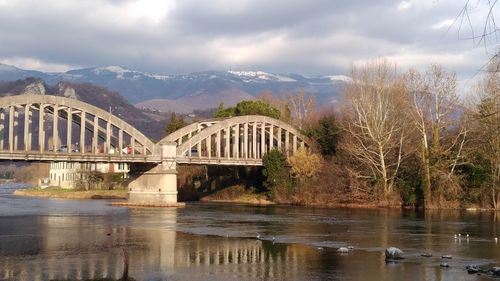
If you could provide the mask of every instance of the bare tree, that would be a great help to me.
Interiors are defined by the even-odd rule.
[[[428,134],[430,125],[428,113],[429,103],[428,93],[423,75],[419,72],[412,69],[405,75],[405,83],[406,91],[409,95],[413,109],[412,112],[413,122],[418,133],[420,141],[420,156],[422,167],[423,176],[422,180],[423,184],[424,200],[424,204],[427,208],[431,203],[431,178],[429,153],[429,141]]]
[[[268,91],[264,91],[257,96],[257,98],[277,108],[281,111],[281,119],[286,122],[292,124],[302,130],[317,114],[318,112],[316,105],[316,99],[314,95],[309,95],[304,92],[304,90],[300,90],[296,92],[283,92],[278,96],[274,96],[272,92]]]
[[[472,40],[476,46],[484,46],[485,51],[491,55],[491,59],[483,65],[482,69],[486,68],[490,71],[496,72],[498,73],[500,69],[500,49],[498,44],[498,40],[500,33],[500,28],[497,24],[495,16],[498,16],[498,0],[478,0],[474,1],[466,0],[455,20],[455,25],[458,25],[458,32],[460,36],[469,30],[471,36],[467,35],[465,38]],[[471,18],[471,14],[475,14],[475,18],[480,18],[478,27],[473,26],[477,23],[477,19],[474,23]],[[469,27],[464,29],[464,26]]]
[[[383,196],[387,200],[392,192],[396,177],[403,158],[403,145],[405,141],[405,119],[403,113],[401,98],[403,90],[397,76],[396,67],[384,60],[376,60],[361,68],[354,67],[352,71],[353,82],[346,88],[346,97],[349,104],[351,117],[346,129],[352,140],[344,143],[346,150],[367,167],[371,174],[380,184]]]
[[[440,65],[432,65],[424,75],[415,70],[408,71],[404,77],[405,91],[411,101],[410,103],[412,108],[411,113],[412,119],[419,136],[419,147],[422,170],[422,177],[424,196],[424,203],[427,209],[433,205],[432,191],[432,187],[433,176],[440,172],[450,178],[459,162],[462,157],[462,150],[467,132],[466,127],[461,127],[458,134],[450,141],[448,138],[444,144],[443,139],[445,134],[452,125],[456,125],[457,117],[453,115],[457,113],[458,99],[456,92],[457,83],[455,74],[447,72]],[[437,184],[434,188],[437,193],[441,194],[442,185]]]
[[[500,209],[500,76],[498,72],[488,72],[483,80],[478,86],[479,101],[476,105],[474,114],[476,123],[474,129],[475,142],[474,152],[486,160],[486,165],[489,171],[489,187],[491,202],[495,209]],[[496,68],[499,62],[495,61],[489,67]]]
[[[306,95],[303,89],[295,93],[292,93],[287,95],[286,99],[290,109],[291,113],[292,120],[294,125],[301,129],[305,127],[307,121],[317,112],[316,107],[316,101],[315,96],[311,95]]]
[[[472,39],[477,45],[482,44],[487,48],[488,46],[489,40],[497,41],[497,36],[500,32],[500,28],[497,24],[495,19],[497,4],[498,0],[478,0],[471,2],[470,0],[466,0],[464,5],[455,20],[455,23],[458,24],[458,28],[459,32],[464,32],[464,25],[468,26],[470,33],[469,39]],[[483,19],[480,24],[480,28],[474,28],[474,24],[471,20],[471,14],[479,11],[483,13],[478,16]]]
[[[274,96],[272,92],[268,90],[261,92],[257,97],[257,98],[280,110],[281,114],[280,119],[285,122],[291,124],[292,122],[292,118],[289,106],[287,102],[286,97],[282,93],[281,97]]]

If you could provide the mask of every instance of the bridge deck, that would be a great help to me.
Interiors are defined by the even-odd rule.
[[[245,159],[227,158],[221,157],[223,158],[211,157],[212,158],[204,157],[177,157],[175,162],[182,164],[189,164],[212,165],[220,165],[243,166],[262,166],[262,159]]]
[[[160,156],[145,155],[129,155],[125,154],[121,155],[107,154],[88,154],[56,152],[42,152],[44,153],[30,151],[26,152],[10,152],[0,151],[0,159],[8,161],[9,160],[34,161],[55,161],[78,162],[108,162],[147,163],[160,163],[161,161]],[[249,166],[262,166],[262,159],[242,159],[209,157],[175,157],[176,163],[183,164],[218,165]]]
[[[159,156],[143,155],[129,155],[125,154],[121,156],[120,155],[106,154],[87,154],[75,153],[53,152],[42,152],[44,153],[30,151],[24,152],[20,151],[10,152],[0,151],[0,159],[5,160],[13,160],[36,161],[56,161],[79,162],[124,162],[145,163],[145,162],[152,163],[157,163],[161,161]]]

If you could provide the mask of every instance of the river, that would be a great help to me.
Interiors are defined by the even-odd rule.
[[[286,206],[254,206],[230,204],[190,203],[181,209],[133,208],[111,206],[109,200],[65,200],[19,197],[11,194],[20,185],[0,185],[0,280],[81,280],[105,278],[116,279],[122,277],[124,251],[129,257],[129,276],[137,280],[385,280],[492,280],[491,276],[466,273],[465,266],[472,263],[485,268],[500,266],[500,245],[493,240],[500,230],[498,219],[494,212],[441,211],[425,214],[412,211],[380,209],[373,210],[351,209],[321,209]],[[388,246],[397,246],[405,252],[405,259],[396,263],[385,263],[383,251]],[[337,254],[337,248],[350,245],[355,248],[347,254]],[[441,255],[453,255],[450,260],[442,260]],[[439,267],[442,261],[448,262],[449,268]],[[421,257],[424,252],[431,252],[433,257]],[[454,233],[462,236],[455,240]]]

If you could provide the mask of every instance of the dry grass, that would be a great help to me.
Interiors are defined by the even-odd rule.
[[[20,189],[15,191],[14,194],[19,196],[42,197],[51,198],[74,199],[127,199],[127,190],[91,190],[87,191],[79,190],[68,189],[54,188],[47,188],[45,189]]]
[[[271,201],[267,197],[263,194],[258,194],[251,190],[245,189],[245,187],[240,185],[229,187],[218,191],[210,195],[204,197],[200,200],[207,202],[231,202],[253,204],[264,205],[275,204]]]
[[[15,170],[15,174],[14,176],[16,181],[19,182],[28,183],[33,185],[37,185],[39,179],[49,176],[49,170],[50,164],[46,163],[30,163],[29,165],[23,166]]]

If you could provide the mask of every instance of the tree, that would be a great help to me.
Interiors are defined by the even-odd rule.
[[[178,130],[179,129],[180,129],[187,125],[186,124],[183,117],[181,116],[177,116],[173,111],[171,114],[169,123],[165,129],[166,133],[169,134],[170,134]]]
[[[281,114],[280,110],[263,101],[259,100],[246,100],[240,102],[234,107],[224,108],[222,104],[214,114],[214,118],[224,118],[237,116],[252,115],[262,115],[271,117],[276,119],[280,119]]]
[[[492,56],[489,62],[484,64],[482,68],[488,68],[488,71],[499,73],[500,67],[500,51],[498,43],[498,39],[500,34],[500,28],[497,24],[495,16],[498,16],[498,1],[484,0],[479,0],[471,2],[470,0],[465,0],[465,3],[455,20],[455,24],[458,24],[458,34],[463,33],[463,27],[467,26],[471,33],[466,35],[466,38],[473,41],[476,46],[483,46],[486,52]],[[473,26],[479,21],[479,27]],[[472,17],[474,21],[471,20]]]
[[[5,174],[6,178],[10,178],[14,177],[17,182],[28,183],[33,185],[37,185],[40,179],[47,177],[49,174],[49,170],[50,164],[46,163],[31,162],[29,165],[17,167],[14,171],[6,171]]]
[[[321,117],[314,123],[309,126],[306,130],[306,135],[310,138],[314,140],[319,146],[321,154],[325,156],[333,156],[336,152],[338,143],[339,143],[342,132],[342,130],[338,124],[335,114],[332,112],[325,114]]]
[[[462,34],[462,27],[468,25],[471,34],[466,36],[468,39],[472,39],[477,45],[483,44],[487,52],[488,50],[488,45],[492,42],[496,42],[498,39],[498,35],[500,32],[500,28],[497,24],[495,16],[499,14],[495,12],[498,1],[484,0],[479,0],[472,3],[470,0],[466,0],[463,7],[454,22],[459,22],[459,27],[458,32]],[[499,54],[499,50],[496,50],[487,68],[495,68],[497,73],[500,63],[498,59]],[[471,19],[471,14],[474,14],[474,18],[482,21],[478,33]],[[491,62],[493,61],[497,62],[494,66]]]
[[[100,185],[104,178],[102,173],[98,171],[89,170],[85,169],[81,169],[77,171],[76,187],[77,186],[78,188],[82,188],[88,191],[90,189],[100,189]]]
[[[488,188],[492,206],[496,209],[500,209],[500,76],[497,72],[493,71],[486,74],[485,78],[481,82],[478,87],[479,97],[479,101],[476,106],[474,114],[475,124],[473,132],[475,143],[473,150],[476,154],[479,154],[481,159],[485,159],[484,163],[477,163],[480,165],[485,164],[487,168],[489,181]],[[493,61],[489,66],[494,69],[498,65],[498,61]]]
[[[439,179],[445,175],[448,179],[453,173],[458,162],[467,131],[463,128],[454,136],[443,143],[444,138],[456,124],[457,117],[458,98],[456,91],[457,83],[455,74],[445,71],[440,65],[432,65],[424,75],[415,70],[408,71],[404,76],[404,85],[411,109],[410,114],[412,122],[416,129],[419,141],[419,157],[421,161],[422,173],[422,186],[424,197],[424,204],[426,208],[441,202],[441,198],[433,203],[433,191],[441,196],[445,187]]]
[[[290,107],[286,99],[285,93],[280,95],[282,96],[278,97],[274,96],[272,92],[268,90],[261,92],[257,97],[258,99],[263,101],[264,102],[277,109],[281,112],[280,116],[280,120],[281,120],[289,124],[292,124],[292,119]]]
[[[214,112],[213,117],[216,118],[226,118],[236,116],[235,109],[235,107],[231,107],[227,108],[224,107],[224,103],[220,103],[216,111]]]
[[[351,140],[343,142],[345,149],[360,162],[365,166],[374,179],[378,182],[385,200],[391,195],[396,177],[403,157],[403,145],[405,141],[405,118],[401,100],[402,88],[399,82],[395,66],[384,60],[378,60],[366,64],[363,68],[353,67],[352,74],[353,80],[345,90],[347,101],[349,105],[348,113],[351,118],[346,126],[346,130]]]
[[[294,125],[300,129],[303,129],[306,125],[306,124],[317,111],[316,108],[316,101],[315,96],[311,95],[306,95],[302,89],[301,91],[287,95],[287,104],[289,107]]]
[[[291,173],[293,177],[297,178],[301,183],[316,176],[321,169],[322,165],[321,157],[317,154],[308,152],[306,148],[299,148],[293,155],[289,157],[288,161],[291,167]]]
[[[275,198],[282,191],[288,192],[292,185],[290,178],[290,169],[288,165],[286,156],[281,151],[277,149],[273,149],[267,153],[263,156],[263,175],[265,176],[265,180],[263,184],[271,193],[271,196]]]

